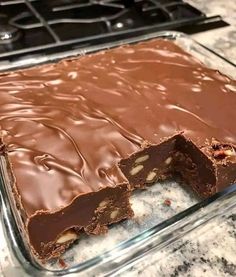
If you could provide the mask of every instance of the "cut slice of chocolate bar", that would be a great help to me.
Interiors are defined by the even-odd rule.
[[[129,203],[130,192],[135,188],[143,188],[150,184],[178,173],[196,193],[203,197],[208,197],[234,182],[236,178],[236,156],[235,152],[236,136],[236,96],[235,92],[236,82],[214,70],[207,68],[171,41],[157,39],[132,45],[127,45],[78,58],[7,73],[0,75],[0,121],[2,142],[1,155],[6,158],[11,182],[8,184],[23,222],[23,229],[35,254],[44,260],[59,256],[83,232],[90,234],[100,234],[106,232],[108,225],[133,216],[133,212]]]

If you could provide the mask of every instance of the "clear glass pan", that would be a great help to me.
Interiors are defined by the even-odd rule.
[[[164,248],[199,226],[203,225],[213,218],[220,216],[236,206],[236,185],[225,190],[202,202],[188,190],[175,181],[170,181],[153,185],[147,191],[136,191],[133,195],[131,200],[135,214],[134,219],[113,225],[105,236],[88,237],[84,236],[64,254],[60,263],[41,264],[32,254],[28,243],[21,235],[18,225],[19,216],[15,211],[11,194],[8,190],[8,178],[4,159],[0,158],[0,163],[2,175],[0,186],[1,223],[0,228],[0,268],[5,276],[60,276],[64,275],[77,276],[95,276],[116,274],[130,266],[135,262],[148,256],[147,254]],[[234,78],[236,77],[235,67],[229,62],[182,33],[168,31],[149,34],[144,36],[84,49],[60,53],[35,59],[27,59],[7,65],[0,65],[0,71],[32,66],[41,63],[55,62],[60,59],[84,54],[129,43],[133,43],[154,38],[162,38],[172,40],[186,51],[190,53],[209,67],[217,69]],[[166,205],[166,199],[171,199],[171,205]]]

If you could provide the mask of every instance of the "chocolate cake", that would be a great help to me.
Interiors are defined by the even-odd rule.
[[[107,231],[107,225],[132,217],[133,213],[129,201],[130,194],[134,188],[144,188],[160,179],[164,179],[178,173],[191,188],[202,197],[209,197],[234,182],[236,178],[236,156],[235,152],[236,136],[236,106],[235,81],[215,70],[207,68],[173,42],[166,40],[157,39],[132,45],[127,45],[77,58],[6,73],[0,75],[0,103],[1,155],[6,158],[10,180],[9,187],[23,222],[23,229],[35,254],[44,260],[59,256],[81,233],[100,234]]]

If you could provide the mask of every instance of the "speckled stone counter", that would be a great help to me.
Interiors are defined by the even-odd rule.
[[[149,255],[142,261],[121,274],[121,276],[142,276],[175,277],[179,276],[198,277],[204,276],[211,277],[236,276],[236,210],[232,210],[228,215],[223,218],[218,218],[202,227],[192,232],[176,243],[166,249],[155,254]],[[202,0],[188,0],[189,3],[203,11],[208,15],[221,15],[226,22],[230,24],[229,26],[192,35],[193,38],[236,64],[236,0],[210,0],[206,1]]]
[[[119,275],[128,277],[139,276],[166,276],[175,277],[179,276],[194,277],[200,277],[204,276],[211,277],[236,276],[236,208],[228,214],[222,217],[218,217],[204,225],[204,226],[194,230],[175,243],[172,244],[163,250],[151,255],[147,255],[143,260],[130,268],[126,272]]]
[[[230,24],[229,26],[192,35],[193,38],[228,59],[236,64],[236,0],[210,0],[206,1],[202,0],[187,0],[190,4],[198,8],[202,11],[209,15],[221,15],[226,22]]]

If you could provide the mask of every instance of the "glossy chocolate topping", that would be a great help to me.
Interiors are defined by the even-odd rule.
[[[56,64],[45,65],[25,70],[0,75],[0,123],[2,139],[7,145],[19,195],[28,217],[39,210],[54,210],[67,206],[78,194],[96,191],[105,186],[114,186],[126,180],[117,166],[120,159],[126,158],[135,151],[139,150],[144,142],[159,143],[162,138],[171,136],[178,131],[184,131],[184,135],[199,147],[204,146],[208,139],[215,138],[222,142],[236,143],[236,96],[235,92],[236,82],[214,70],[205,67],[170,41],[155,40],[147,42],[124,46],[111,50],[89,55],[72,60],[64,60]]]

